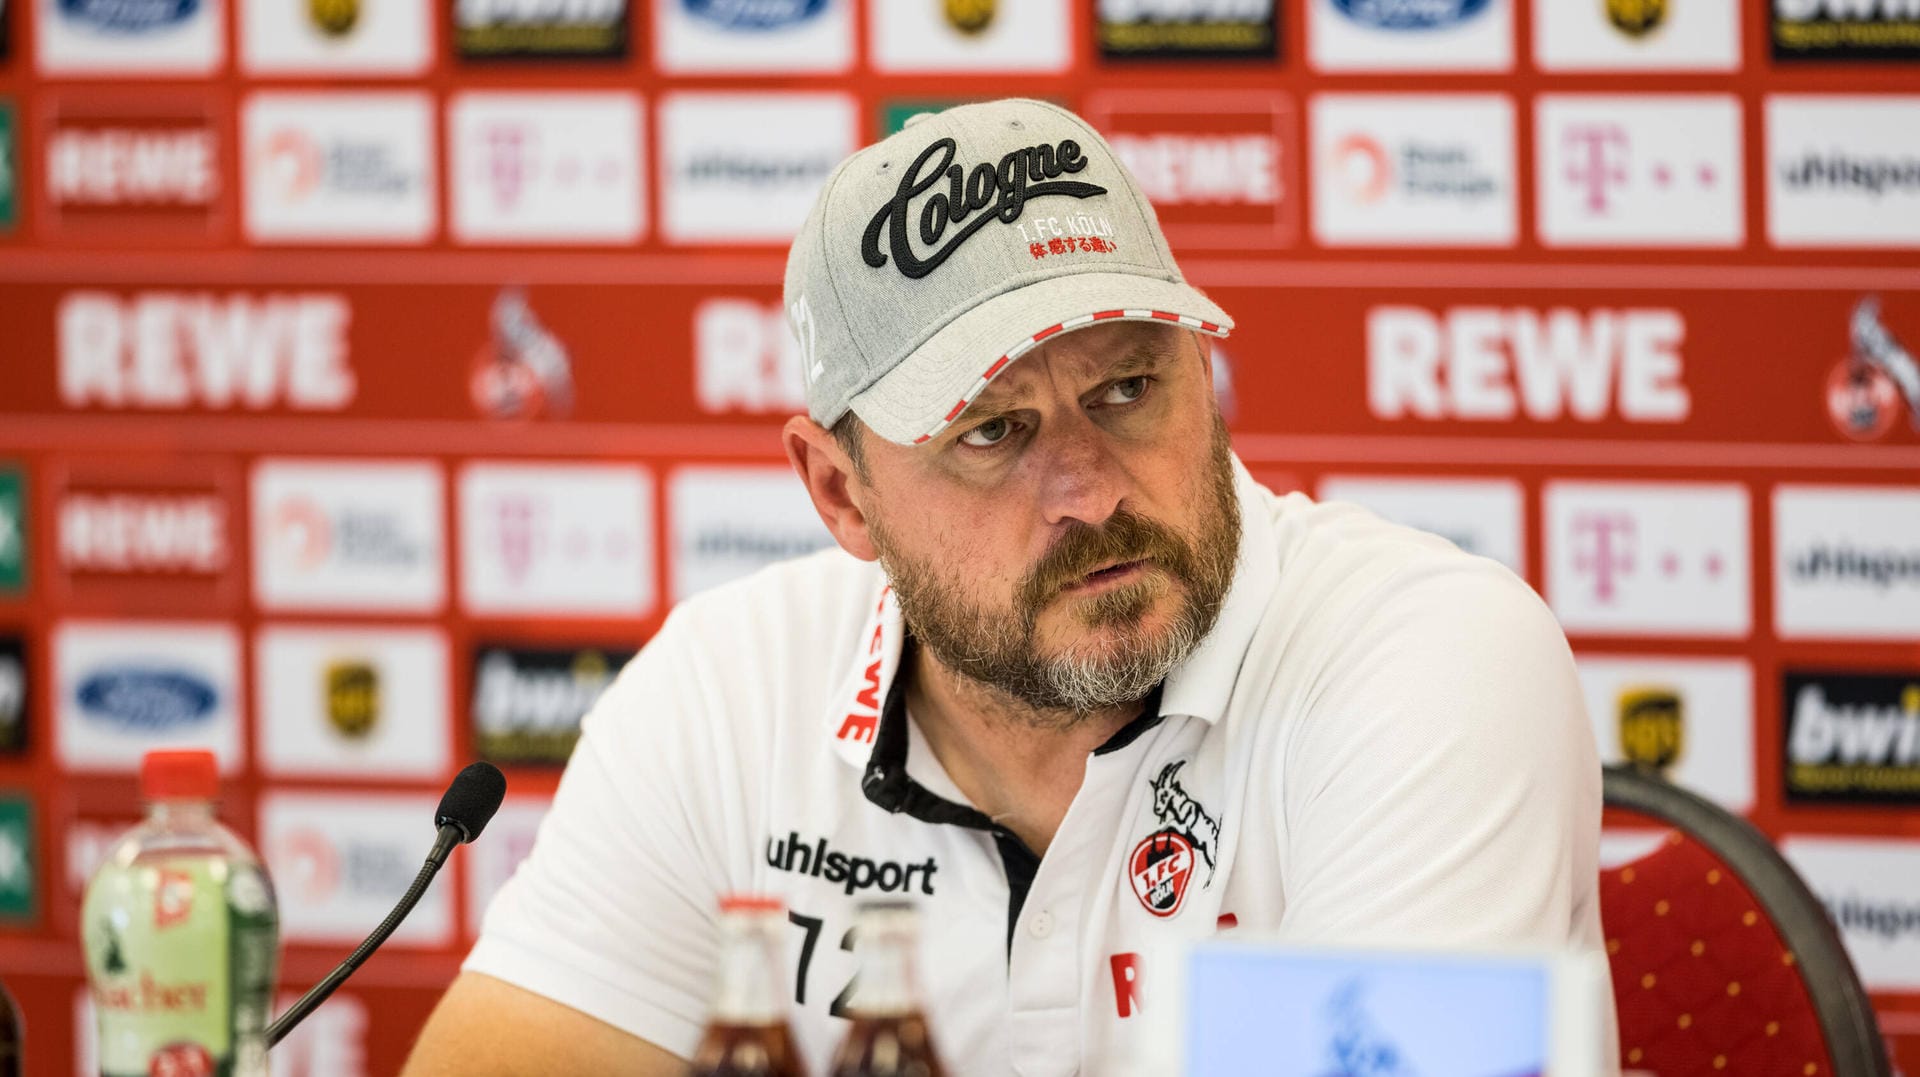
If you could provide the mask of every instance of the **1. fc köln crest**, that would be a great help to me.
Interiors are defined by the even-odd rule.
[[[1160,918],[1172,917],[1179,911],[1194,873],[1195,855],[1191,841],[1174,829],[1162,829],[1136,845],[1128,861],[1128,876],[1134,892],[1148,912]]]

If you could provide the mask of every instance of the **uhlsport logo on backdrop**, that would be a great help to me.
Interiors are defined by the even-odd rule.
[[[814,552],[834,544],[802,486],[789,469],[752,467],[691,467],[674,470],[668,481],[669,524],[672,537],[672,599],[676,602],[711,587],[747,575],[767,565]]]
[[[636,651],[622,646],[537,647],[490,644],[476,648],[473,658],[472,724],[476,751],[484,758],[505,765],[564,766],[579,738],[581,721]]]
[[[33,801],[24,797],[0,796],[0,924],[31,924],[37,917],[37,877],[40,858],[34,837],[35,829]]]
[[[1735,484],[1592,482],[1554,481],[1544,488],[1546,593],[1555,614],[1570,634],[1657,635],[1743,639],[1751,628],[1749,503],[1745,488]]]
[[[452,7],[453,50],[461,60],[619,59],[628,53],[631,0],[454,0]]]
[[[1689,247],[1734,247],[1744,241],[1744,191],[1739,102],[1733,96],[1702,94],[1612,96],[1544,95],[1536,105],[1535,175],[1539,184],[1537,219],[1541,242],[1555,247],[1660,246]]]
[[[208,75],[217,71],[224,59],[224,0],[37,0],[35,15],[37,68],[44,74],[136,76],[148,73],[167,76]]]
[[[799,348],[780,303],[743,297],[714,297],[701,300],[694,310],[693,321],[695,399],[701,411],[708,414],[789,414],[806,410],[805,383]]]
[[[1737,815],[1751,811],[1755,803],[1754,673],[1745,660],[1677,658],[1651,655],[1580,655],[1578,673],[1587,710],[1604,763],[1628,762],[1656,768],[1669,780],[1715,802]]]
[[[1920,435],[1920,362],[1905,342],[1906,336],[1888,324],[1880,296],[1870,294],[1857,299],[1847,320],[1848,353],[1832,367],[1825,386],[1828,414],[1839,432],[1853,441],[1877,441],[1898,429]]]
[[[360,462],[269,459],[256,465],[251,478],[254,588],[255,599],[266,609],[370,610],[427,613],[440,610],[445,598],[441,473],[436,465],[422,462],[382,461]]]
[[[243,109],[245,220],[249,237],[258,242],[419,242],[429,237],[436,227],[432,100],[424,93],[256,93]]]
[[[1893,97],[1768,95],[1765,107],[1767,159],[1767,225],[1769,238],[1775,245],[1791,247],[1920,247],[1920,96]]]
[[[73,770],[133,772],[146,751],[159,748],[194,748],[214,751],[224,773],[240,766],[240,702],[238,637],[230,626],[216,623],[67,621],[56,627],[53,636],[56,754],[63,765]]]
[[[24,636],[9,633],[0,636],[0,758],[17,757],[27,749],[31,699],[29,688],[29,667]]]
[[[1920,671],[1811,671],[1787,670],[1781,677],[1781,708],[1785,746],[1785,792],[1789,801],[1920,804]]]
[[[6,463],[0,463],[0,597],[12,597],[24,591],[27,579],[28,535],[27,501],[23,475],[18,468]]]
[[[1512,66],[1512,0],[1307,0],[1308,57],[1319,70],[1337,71],[1506,71]]]
[[[456,95],[449,106],[453,235],[463,243],[628,243],[642,235],[641,109],[637,96],[623,93],[465,93]]]
[[[1319,95],[1311,103],[1314,232],[1321,242],[1331,245],[1399,246],[1427,244],[1509,246],[1515,241],[1517,222],[1512,100],[1500,95]]]
[[[1870,639],[1905,640],[1920,636],[1920,492],[1908,487],[1780,485],[1773,494],[1775,630],[1784,639]]]
[[[1535,60],[1543,70],[1610,72],[1647,71],[1734,71],[1741,65],[1741,3],[1691,0],[1599,0],[1580,3],[1546,3],[1533,6]]]
[[[466,919],[469,933],[478,937],[487,907],[531,851],[541,822],[550,808],[550,801],[538,798],[509,796],[486,826],[486,843],[476,843],[462,851],[467,883]]]
[[[206,102],[91,102],[62,97],[48,115],[43,157],[44,189],[48,226],[63,234],[121,238],[153,237],[174,241],[209,240],[225,220],[221,142],[217,117]]]
[[[1920,989],[1920,840],[1820,837],[1790,834],[1780,842],[1781,851],[1822,903],[1841,934],[1848,953],[1868,990],[1909,991]]]
[[[868,51],[874,70],[889,74],[1002,71],[1027,75],[1063,72],[1073,61],[1072,0],[915,0],[911,2],[868,4]]]
[[[1770,0],[1772,56],[1777,61],[1831,61],[1836,60],[1907,61],[1920,60],[1920,9],[1909,0]]]
[[[664,0],[653,5],[657,33],[655,55],[660,69],[675,73],[712,73],[733,72],[757,74],[785,72],[835,73],[847,71],[854,61],[853,32],[854,4],[848,0]]]
[[[1330,475],[1321,480],[1316,490],[1319,501],[1347,501],[1359,504],[1393,522],[1441,536],[1469,554],[1489,557],[1524,575],[1525,494],[1520,484],[1512,480],[1484,479],[1410,478],[1376,476]]]
[[[1374,306],[1366,312],[1365,335],[1367,407],[1376,419],[1457,420],[1500,423],[1616,420],[1637,424],[1672,424],[1684,421],[1692,411],[1683,348],[1688,328],[1680,311],[1668,307],[1599,309],[1459,306],[1436,310],[1399,304]]]
[[[668,96],[660,107],[662,191],[661,230],[674,243],[787,243],[797,232],[829,172],[857,147],[859,124],[854,100],[842,94],[679,93]]]
[[[1152,203],[1163,229],[1174,247],[1265,248],[1289,246],[1294,238],[1299,197],[1295,185],[1295,119],[1289,98],[1272,93],[1153,93],[1106,93],[1089,100],[1083,115],[1101,132]]]
[[[402,76],[423,74],[432,61],[432,0],[299,0],[292,2],[239,4],[241,64],[248,74],[300,74]]]
[[[468,464],[459,477],[462,605],[472,614],[539,613],[637,617],[650,613],[655,601],[652,490],[651,475],[641,467],[615,464]]]
[[[229,492],[212,477],[196,477],[183,472],[174,478],[156,475],[151,481],[106,481],[89,474],[62,474],[57,481],[55,559],[67,596],[87,602],[118,604],[138,596],[149,596],[174,608],[212,606],[238,597],[238,569],[234,546],[237,522],[232,518]]]
[[[337,944],[356,941],[388,912],[396,895],[405,892],[420,868],[422,839],[432,825],[436,801],[431,795],[297,793],[274,791],[261,796],[259,844],[275,884],[283,938],[289,942]],[[451,941],[455,921],[450,888],[440,885],[429,889],[419,904],[394,933],[389,944],[404,948],[441,946]]]
[[[449,767],[449,657],[446,639],[439,630],[422,628],[306,627],[275,625],[260,630],[255,643],[256,748],[261,767],[270,774],[335,778],[374,777],[435,780]]]
[[[1095,6],[1096,36],[1101,55],[1108,59],[1163,58],[1271,58],[1277,53],[1277,4],[1272,0],[1099,0]]]

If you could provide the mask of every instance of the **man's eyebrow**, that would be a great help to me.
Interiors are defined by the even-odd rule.
[[[1133,347],[1112,362],[1099,376],[1102,382],[1121,380],[1154,372],[1172,358],[1163,349],[1144,344]],[[992,395],[995,386],[990,386],[967,410],[959,423],[969,427],[1016,410],[1020,405],[1019,396],[1005,393]]]

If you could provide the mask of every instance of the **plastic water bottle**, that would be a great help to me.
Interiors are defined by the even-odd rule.
[[[269,878],[248,846],[213,817],[218,774],[213,754],[205,751],[155,751],[143,759],[140,787],[150,806],[146,819],[113,846],[87,888],[81,922],[92,999],[97,1017],[99,1066],[102,1077],[263,1077],[268,1073],[265,1034],[277,961],[277,914]]]

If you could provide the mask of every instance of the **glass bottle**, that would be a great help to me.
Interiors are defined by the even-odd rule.
[[[723,897],[720,907],[720,949],[715,998],[709,1022],[693,1057],[689,1077],[807,1077],[786,1018],[783,936],[788,927],[784,906],[778,899],[743,895]]]
[[[943,1077],[945,1072],[931,1038],[921,1003],[915,968],[920,939],[918,913],[909,902],[871,902],[862,905],[855,929],[855,945],[860,968],[855,982],[851,1025],[834,1057],[830,1071],[832,1077]]]

